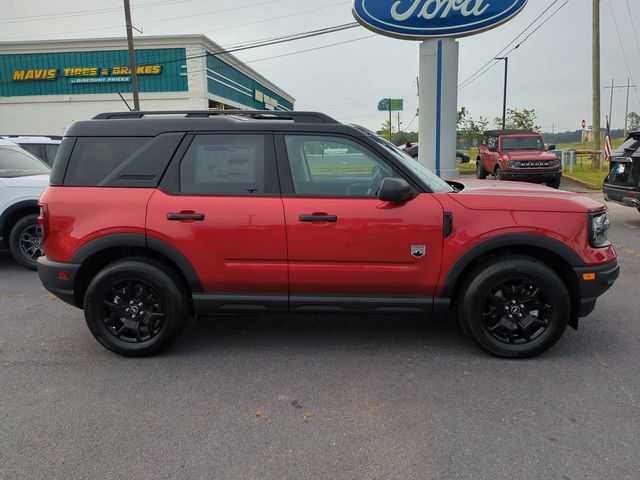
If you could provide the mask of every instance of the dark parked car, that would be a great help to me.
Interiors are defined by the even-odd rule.
[[[402,150],[409,155],[414,158],[418,158],[418,145],[409,143]],[[470,163],[470,157],[466,152],[456,151],[456,163]]]
[[[628,206],[637,208],[640,213],[640,131],[630,133],[627,139],[613,154],[610,161],[610,171],[604,182],[604,196],[605,200],[620,203]]]

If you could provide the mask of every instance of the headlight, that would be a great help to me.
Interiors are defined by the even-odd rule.
[[[561,161],[559,160],[554,160],[550,162],[550,166],[555,168],[559,168],[561,165]]]
[[[610,227],[610,222],[606,211],[590,214],[590,237],[591,245],[596,248],[608,246],[610,242],[608,240],[608,231]]]

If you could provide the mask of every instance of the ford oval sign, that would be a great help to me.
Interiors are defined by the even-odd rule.
[[[527,0],[354,0],[353,13],[357,20],[365,27],[384,35],[400,38],[417,40],[441,37],[461,37],[481,32],[498,26],[514,17],[525,7]]]

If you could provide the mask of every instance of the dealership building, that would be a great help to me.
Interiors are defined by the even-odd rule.
[[[91,118],[99,112],[128,110],[124,100],[133,108],[132,87],[126,38],[112,39],[64,40],[0,43],[0,135],[61,135],[71,122]],[[295,101],[293,97],[242,62],[203,35],[136,37],[135,44],[141,110],[180,110],[229,109],[293,111]]]

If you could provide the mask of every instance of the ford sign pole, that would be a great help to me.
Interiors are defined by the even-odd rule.
[[[367,28],[380,34],[401,39],[422,41],[420,48],[419,83],[420,87],[419,104],[419,161],[445,179],[458,177],[456,162],[457,98],[459,45],[455,38],[480,33],[505,23],[522,11],[529,0],[353,0],[353,14],[357,21]]]

